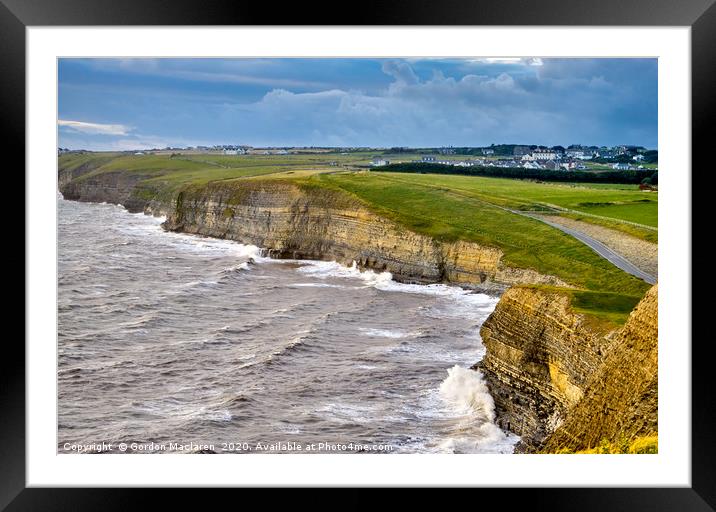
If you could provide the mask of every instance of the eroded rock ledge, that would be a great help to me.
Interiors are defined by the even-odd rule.
[[[503,254],[500,249],[463,241],[441,242],[408,230],[370,211],[361,202],[342,192],[318,188],[302,187],[291,182],[276,180],[244,180],[230,184],[216,182],[179,192],[177,196],[163,202],[141,192],[140,183],[142,176],[113,172],[78,179],[60,180],[62,193],[69,200],[120,203],[130,210],[167,215],[165,229],[232,240],[263,247],[271,257],[332,260],[350,265],[355,260],[361,268],[391,272],[397,281],[423,284],[441,282],[453,283],[468,287],[473,286],[504,288],[517,282],[569,286],[558,278],[541,274],[533,270],[508,267],[501,262]]]
[[[478,366],[483,372],[495,401],[498,424],[523,438],[516,451],[521,452],[573,450],[588,450],[601,442],[655,435],[657,431],[657,359],[658,325],[657,311],[658,289],[656,284],[639,303],[621,329],[604,332],[589,324],[585,316],[572,312],[569,297],[561,293],[537,288],[513,287],[505,293],[493,313],[482,326],[481,335],[487,350],[486,356]]]

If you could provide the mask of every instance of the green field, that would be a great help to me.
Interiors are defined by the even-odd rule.
[[[383,173],[360,172],[315,175],[305,180],[312,184],[349,192],[366,204],[377,213],[413,230],[440,240],[450,241],[459,239],[499,248],[503,251],[505,264],[522,268],[530,268],[542,273],[555,275],[568,282],[584,289],[615,292],[638,297],[649,287],[644,282],[619,270],[572,237],[539,221],[509,212],[499,206],[511,204],[510,200],[489,201],[477,194],[465,193],[465,189],[471,187],[470,180],[478,179],[503,189],[513,183],[519,186],[521,182],[483,178],[452,176],[410,175],[407,181],[402,174],[397,179]],[[459,178],[460,187],[448,186],[454,178]],[[582,193],[590,193],[595,190],[584,188]]]
[[[634,185],[576,184],[539,182],[487,177],[450,175],[394,173],[381,173],[381,177],[386,180],[430,187],[442,187],[512,209],[528,210],[539,209],[547,204],[591,214],[657,227],[658,219],[658,194],[651,192],[642,192]]]
[[[186,187],[200,187],[223,181],[239,190],[245,181],[284,179],[312,191],[328,189],[356,198],[372,210],[414,231],[445,241],[464,240],[502,249],[506,265],[533,269],[541,273],[553,275],[589,293],[609,293],[609,296],[574,296],[576,306],[583,307],[584,313],[603,310],[611,322],[620,323],[630,308],[649,287],[646,283],[618,269],[573,238],[539,221],[512,213],[509,209],[534,210],[553,205],[589,214],[600,215],[614,220],[590,220],[614,227],[624,220],[657,227],[658,194],[640,192],[636,186],[546,183],[486,177],[351,171],[373,156],[362,152],[355,154],[249,155],[233,156],[212,154],[155,155],[99,154],[65,155],[59,158],[60,169],[81,169],[88,173],[76,179],[81,180],[103,173],[122,171],[143,176],[136,192],[147,198],[170,200]],[[639,230],[626,224],[620,224],[626,229]]]

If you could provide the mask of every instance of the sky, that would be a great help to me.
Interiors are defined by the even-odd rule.
[[[292,146],[397,147],[487,146],[491,144],[588,145],[608,146],[627,144],[657,149],[657,59],[561,59],[531,58],[373,59],[337,58],[325,59],[60,59],[58,65],[58,127],[60,148],[98,150],[129,150],[223,144],[284,147]]]

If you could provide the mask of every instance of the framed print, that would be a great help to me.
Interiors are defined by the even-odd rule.
[[[714,509],[713,407],[706,375],[708,337],[691,335],[704,303],[692,299],[692,226],[702,222],[691,210],[708,186],[693,187],[693,168],[706,167],[706,127],[713,116],[715,8],[709,2],[601,4],[599,12],[588,2],[550,2],[535,9],[502,4],[447,4],[436,13],[419,6],[379,6],[356,15],[349,26],[331,17],[246,5],[174,5],[170,13],[157,3],[2,2],[3,105],[13,152],[24,155],[26,202],[26,346],[4,377],[2,506],[10,510],[127,506],[138,492],[112,487],[450,487],[515,488],[516,496],[539,496],[554,508],[641,510]]]

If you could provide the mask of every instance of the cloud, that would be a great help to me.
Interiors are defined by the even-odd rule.
[[[85,61],[88,66],[98,70],[114,72],[118,70],[127,73],[196,82],[259,85],[273,87],[324,88],[328,85],[324,82],[277,76],[269,76],[262,74],[271,71],[271,59],[243,59],[234,61],[222,59],[208,59],[212,61],[207,66],[206,59],[166,59],[144,58],[131,58],[127,59],[89,59]]]
[[[539,57],[488,57],[486,58],[482,58],[470,59],[470,62],[486,64],[509,64],[525,66],[543,66],[543,59]]]
[[[186,139],[178,137],[165,137],[153,135],[137,134],[132,134],[125,136],[115,136],[91,134],[82,134],[78,132],[61,134],[59,146],[71,149],[82,149],[94,151],[132,151],[171,147],[182,147],[202,145],[210,146],[218,142],[201,139]]]
[[[66,128],[73,131],[90,134],[115,135],[126,135],[130,132],[132,128],[128,126],[120,124],[108,124],[94,123],[71,120],[65,120],[59,119],[57,122],[58,126]]]
[[[207,59],[166,62],[130,61],[112,66],[144,69],[143,73],[168,73],[185,79],[150,81],[131,71],[124,74],[102,75],[103,81],[93,85],[85,73],[77,73],[73,85],[60,86],[62,118],[114,118],[128,125],[62,121],[61,139],[81,131],[93,143],[116,141],[124,146],[179,145],[178,140],[206,140],[218,143],[261,145],[432,146],[478,146],[492,143],[569,144],[634,144],[657,147],[657,59],[567,59],[506,57],[483,59],[364,59],[228,61]],[[334,85],[307,89],[301,84],[328,81]],[[155,133],[168,144],[136,134]]]
[[[391,61],[385,61],[382,66],[382,71],[388,75],[393,77],[398,83],[405,84],[416,84],[419,80],[417,76],[409,64],[405,62]]]
[[[263,85],[275,87],[299,87],[303,88],[312,87],[326,87],[325,83],[313,81],[255,76],[235,73],[220,73],[196,71],[178,71],[168,71],[155,74],[173,78],[202,82],[212,82],[242,84],[257,85]]]
[[[526,72],[512,73],[500,67],[490,74],[469,73],[457,77],[447,76],[437,67],[430,79],[421,80],[407,61],[384,61],[380,70],[394,79],[388,87],[376,93],[335,89],[317,92],[301,93],[280,89],[269,91],[257,102],[231,107],[225,116],[228,125],[233,118],[238,132],[242,126],[251,126],[252,135],[269,144],[340,145],[405,146],[460,145],[473,146],[503,142],[549,144],[592,143],[629,143],[652,144],[656,142],[656,126],[648,116],[634,116],[634,99],[628,82],[618,73],[605,73],[608,63],[576,63],[578,70],[573,74],[567,73],[563,62],[551,67],[543,59],[534,58],[513,60],[499,58],[494,62],[519,64]],[[645,114],[655,110],[655,99],[646,105]],[[640,134],[638,142],[632,134]]]

